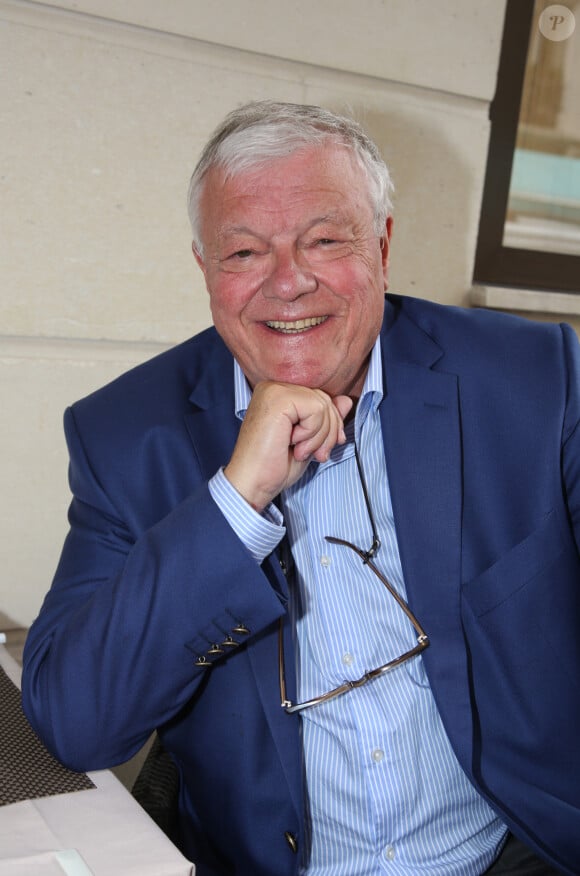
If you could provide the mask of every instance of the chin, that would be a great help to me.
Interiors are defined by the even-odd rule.
[[[324,376],[310,371],[306,372],[297,370],[281,370],[278,377],[272,378],[276,381],[307,387],[313,389],[324,389],[326,381]]]

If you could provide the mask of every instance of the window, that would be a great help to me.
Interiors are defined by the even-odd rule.
[[[580,0],[567,0],[566,4],[553,4],[545,0],[507,0],[505,22],[496,93],[491,108],[491,132],[474,277],[476,283],[533,290],[580,293]]]

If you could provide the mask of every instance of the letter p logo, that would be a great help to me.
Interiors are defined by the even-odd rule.
[[[552,41],[562,41],[568,39],[573,33],[575,29],[575,17],[573,13],[568,7],[558,4],[547,6],[540,16],[538,23],[539,29],[543,36]]]

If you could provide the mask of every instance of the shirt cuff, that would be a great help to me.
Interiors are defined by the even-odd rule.
[[[221,468],[210,480],[208,484],[210,494],[229,524],[255,560],[259,565],[276,548],[286,533],[282,514],[274,504],[270,503],[260,515],[231,484]]]

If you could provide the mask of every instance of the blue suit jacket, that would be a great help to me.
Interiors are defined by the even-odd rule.
[[[181,773],[181,809],[185,852],[198,863],[198,874],[280,875],[295,873],[298,859],[286,834],[301,842],[303,825],[299,720],[280,709],[277,669],[277,621],[286,616],[287,584],[275,554],[258,568],[210,498],[206,481],[228,460],[240,426],[234,415],[232,358],[213,328],[131,372],[71,408],[66,415],[72,492],[71,526],[52,588],[28,637],[22,695],[29,719],[58,758],[77,770],[107,767],[130,757],[157,726]],[[577,545],[580,522],[579,346],[571,329],[388,296],[382,335],[385,394],[380,410],[398,539],[409,600],[432,640],[423,658],[445,727],[461,765],[477,788],[519,837],[569,875],[580,872],[580,571]],[[203,670],[194,661],[229,635],[240,643]],[[241,621],[250,635],[232,632]],[[286,623],[286,654],[293,649]]]

